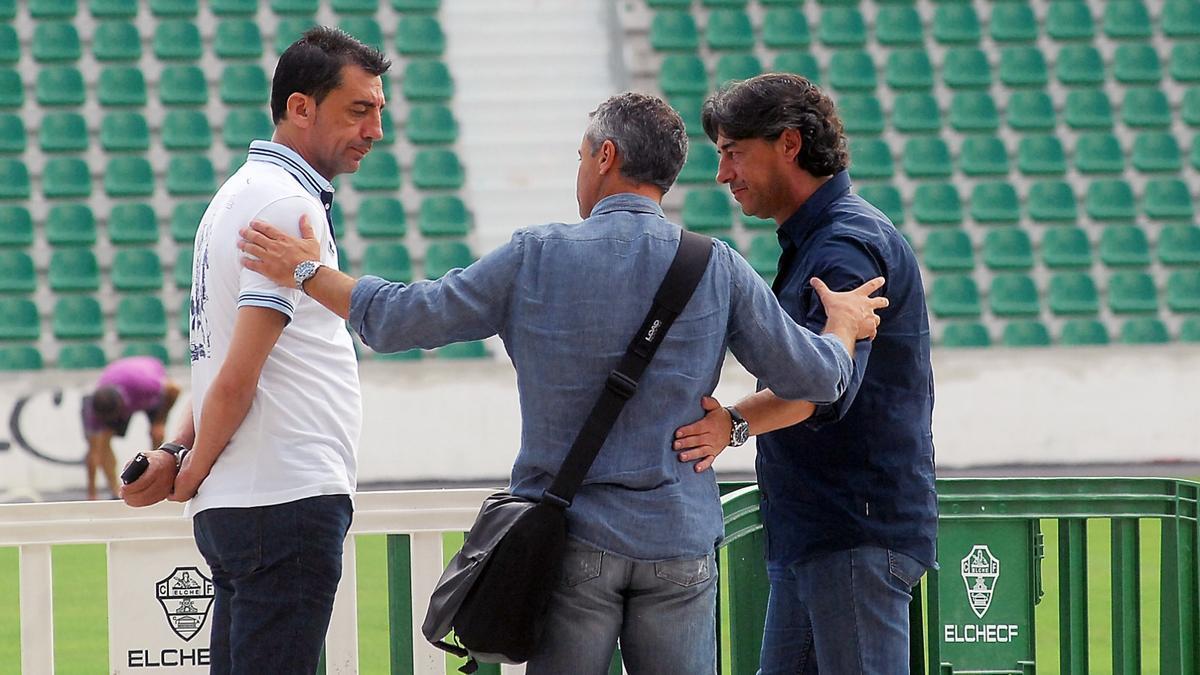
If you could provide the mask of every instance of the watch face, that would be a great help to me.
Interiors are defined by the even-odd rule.
[[[741,421],[734,424],[731,435],[731,444],[735,446],[739,446],[743,444],[747,441],[749,436],[748,431],[748,423]]]

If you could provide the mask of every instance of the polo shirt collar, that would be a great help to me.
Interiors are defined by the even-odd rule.
[[[665,216],[660,204],[652,199],[641,195],[630,193],[618,193],[603,198],[595,205],[589,217],[593,217],[617,211],[625,211],[652,214],[661,217]]]
[[[331,203],[334,190],[332,183],[316,171],[297,153],[289,147],[272,141],[256,140],[251,143],[248,153],[248,161],[263,161],[282,167],[294,176],[305,189],[324,203]]]

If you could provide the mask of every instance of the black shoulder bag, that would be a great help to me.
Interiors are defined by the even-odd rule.
[[[677,252],[646,317],[617,368],[610,372],[606,384],[552,483],[537,502],[501,491],[485,500],[460,552],[453,558],[435,587],[421,632],[436,647],[469,660],[462,672],[474,673],[478,661],[497,663],[523,663],[532,656],[541,636],[549,601],[558,581],[567,539],[565,510],[569,506],[626,402],[635,394],[639,380],[675,319],[684,309],[704,273],[712,250],[712,239],[684,231]],[[443,640],[453,628],[458,646]]]

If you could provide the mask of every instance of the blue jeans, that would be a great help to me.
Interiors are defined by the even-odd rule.
[[[275,505],[247,508],[221,508],[204,510],[194,517],[193,527],[197,547],[211,569],[215,591],[211,629],[210,652],[211,674],[312,673],[316,671],[342,569],[343,544],[352,518],[352,505],[348,495],[326,495]]]
[[[708,675],[716,672],[716,629],[715,622],[717,575],[714,553],[698,558],[660,562],[638,562],[571,541],[559,585],[551,599],[546,628],[537,652],[527,665],[526,675],[606,675],[619,637],[624,666],[630,675]]]
[[[760,664],[759,675],[807,675],[818,673],[837,675],[909,673],[909,610],[912,589],[925,571],[925,566],[910,556],[883,548],[865,546],[828,554],[806,562],[790,565],[768,565],[770,590]]]

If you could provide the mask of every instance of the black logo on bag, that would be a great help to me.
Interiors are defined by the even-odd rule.
[[[174,633],[186,641],[192,639],[204,625],[214,597],[214,588],[211,580],[194,567],[178,567],[167,577],[156,583],[156,596],[162,606],[169,624]]]

